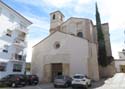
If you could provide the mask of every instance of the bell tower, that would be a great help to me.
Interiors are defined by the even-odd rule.
[[[60,30],[60,26],[63,22],[64,16],[60,11],[57,11],[50,13],[50,33],[52,33],[58,30]]]

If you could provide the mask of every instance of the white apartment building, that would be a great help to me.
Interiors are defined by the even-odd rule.
[[[14,10],[10,7],[0,0],[0,78],[1,78],[9,74],[23,74],[25,71],[26,53],[24,49],[28,46],[27,45],[26,39],[25,39],[28,32],[28,31],[27,27],[33,23],[31,22],[24,17],[20,14]]]
[[[120,52],[119,53],[119,59],[115,59],[115,64],[116,72],[125,72],[125,50],[124,49]]]

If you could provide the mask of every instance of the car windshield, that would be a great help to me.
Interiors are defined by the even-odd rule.
[[[57,76],[56,79],[64,79],[64,76]]]
[[[77,75],[72,78],[80,79],[84,78],[84,76]]]

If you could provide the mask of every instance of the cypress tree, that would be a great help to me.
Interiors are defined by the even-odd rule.
[[[96,4],[96,27],[97,31],[98,45],[98,59],[99,65],[104,66],[104,67],[108,65],[108,63],[106,51],[105,44],[104,35],[102,31],[101,23],[100,16],[97,5],[97,2]]]

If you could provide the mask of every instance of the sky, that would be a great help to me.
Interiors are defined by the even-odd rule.
[[[28,44],[27,54],[27,58],[26,60],[27,62],[31,62],[32,50],[32,46],[39,42],[39,41],[43,39],[49,35],[50,21],[49,13],[59,10],[65,15],[65,22],[68,18],[72,17],[87,18],[92,20],[95,25],[95,2],[97,2],[99,11],[100,12],[101,22],[104,23],[109,23],[110,38],[111,42],[112,53],[114,58],[117,59],[119,58],[118,53],[118,52],[122,51],[123,48],[125,48],[124,39],[125,41],[124,29],[125,31],[125,10],[124,12],[125,4],[125,0],[1,0],[4,2],[22,15],[24,16],[33,23],[32,25],[28,27],[29,30],[27,38]]]

